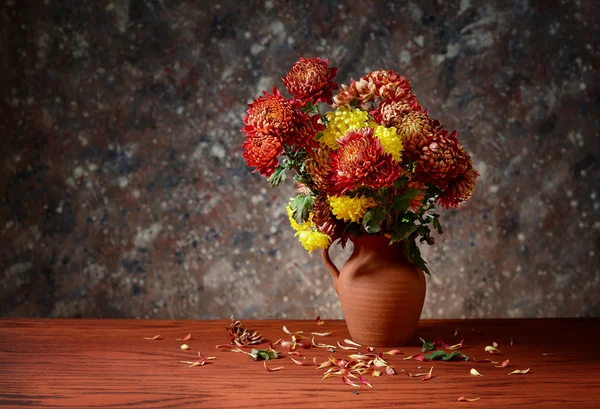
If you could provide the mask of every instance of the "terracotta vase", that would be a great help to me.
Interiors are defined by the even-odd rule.
[[[354,244],[354,252],[339,271],[329,257],[328,249],[323,249],[323,259],[333,275],[335,289],[340,298],[346,323],[353,340],[364,345],[373,346],[400,346],[408,342],[415,332],[424,302],[426,287],[424,272],[409,262],[404,254],[403,241],[389,245],[389,238],[377,235],[361,235],[351,239]]]

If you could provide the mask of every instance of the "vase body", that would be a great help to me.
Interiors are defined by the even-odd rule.
[[[331,261],[326,248],[323,253],[324,260],[334,276],[334,286],[340,298],[346,323],[353,340],[361,344],[371,346],[400,346],[408,342],[415,332],[423,307],[426,289],[425,277],[422,270],[411,264],[405,256],[403,241],[389,245],[389,238],[375,235],[360,235],[352,239],[354,246],[353,253],[339,271]]]

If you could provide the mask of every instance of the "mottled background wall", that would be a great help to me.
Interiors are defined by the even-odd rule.
[[[432,272],[423,317],[487,317],[600,316],[600,200],[598,76],[598,7],[595,1],[458,1],[301,1],[51,0],[0,0],[0,247],[0,314],[6,316],[183,318],[270,317],[341,317],[341,308],[318,254],[308,255],[294,238],[282,208],[294,191],[291,185],[275,191],[247,169],[241,157],[241,121],[247,101],[277,83],[299,56],[321,56],[339,68],[339,82],[382,67],[397,70],[410,79],[420,102],[449,128],[457,130],[482,176],[473,200],[457,211],[443,212],[446,232],[433,247],[422,249]],[[337,251],[338,263],[348,254]]]

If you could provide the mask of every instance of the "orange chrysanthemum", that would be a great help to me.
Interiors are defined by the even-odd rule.
[[[278,135],[263,133],[255,131],[247,136],[247,138],[243,145],[245,151],[242,156],[250,167],[256,167],[256,171],[269,178],[274,171],[278,164],[278,157],[282,154],[284,149],[282,144],[281,139]]]
[[[249,135],[255,132],[259,132],[263,134],[274,134],[284,138],[290,135],[296,131],[295,118],[296,114],[294,108],[280,93],[274,86],[272,96],[263,90],[264,97],[260,97],[247,106],[251,107],[244,119],[245,126],[242,131]]]
[[[387,127],[394,127],[398,128],[400,125],[403,117],[410,112],[415,111],[421,111],[421,108],[416,98],[412,97],[412,98],[397,100],[387,100],[380,103],[377,109],[370,112],[376,122]]]
[[[297,113],[295,121],[296,123],[296,132],[292,133],[288,139],[284,140],[285,143],[289,145],[294,145],[296,149],[301,148],[310,149],[319,147],[319,143],[316,138],[317,133],[325,129],[323,124],[319,123],[320,115],[315,115],[311,116],[307,114]]]
[[[334,107],[350,104],[353,100],[357,100],[364,109],[368,103],[378,98],[399,100],[411,98],[413,96],[410,82],[406,78],[391,70],[376,70],[360,78],[357,82],[351,81],[350,87],[343,84],[339,94],[334,97]]]
[[[398,177],[400,172],[400,167],[393,159],[391,155],[385,152],[378,138],[374,136],[373,128],[362,128],[357,130],[350,130],[339,141],[340,148],[332,153],[332,185],[329,190],[332,194],[342,194],[357,187],[366,186],[376,189],[386,186],[391,186]]]
[[[321,102],[332,104],[332,90],[338,90],[338,84],[332,81],[337,73],[337,68],[328,68],[328,60],[322,60],[319,58],[301,58],[293,66],[286,76],[282,80],[289,92],[299,101],[301,106],[305,105],[310,102],[314,103]]]
[[[438,203],[447,208],[454,208],[465,202],[472,196],[480,174],[472,167],[470,162],[467,170],[454,179],[449,182],[447,187],[443,193],[437,199]]]
[[[399,121],[395,126],[398,134],[402,137],[405,156],[411,160],[415,160],[421,155],[423,147],[428,145],[439,130],[440,122],[421,111],[410,111],[402,116]]]
[[[330,182],[332,173],[331,170],[331,154],[332,150],[325,145],[313,150],[308,151],[308,156],[305,163],[305,167],[310,176],[316,188],[321,191],[325,191],[329,190]]]
[[[449,138],[447,131],[441,130],[430,140],[429,144],[421,148],[421,154],[415,164],[415,171],[420,181],[431,183],[443,189],[447,187],[448,183],[453,179],[466,172],[470,164],[470,158],[463,148],[459,144],[454,132]]]

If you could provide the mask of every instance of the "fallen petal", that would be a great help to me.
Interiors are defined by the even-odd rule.
[[[480,398],[479,397],[473,398],[467,398],[463,396],[460,396],[457,401],[460,402],[474,402],[480,400]]]
[[[317,332],[312,332],[311,334],[315,336],[329,336],[333,333],[331,332],[321,332],[323,333]]]
[[[483,376],[482,374],[478,372],[475,368],[471,368],[470,373],[471,375],[476,376]]]
[[[497,366],[494,366],[498,368],[503,368],[507,366],[509,363],[509,359],[505,360],[501,365]]]
[[[412,355],[408,357],[402,359],[406,360],[413,359],[419,361],[423,361],[425,360],[425,356],[423,354],[419,353],[418,354]]]
[[[319,325],[324,325],[325,322],[320,319],[320,316],[317,316],[316,320],[316,324]]]
[[[362,345],[357,343],[353,341],[348,339],[344,339],[344,342],[347,344],[358,347],[361,347]]]
[[[386,373],[389,375],[395,375],[396,373],[396,372],[393,367],[389,366],[387,366],[386,369]]]
[[[359,374],[358,377],[358,379],[361,383],[366,385],[372,388],[373,388],[372,384],[367,381],[363,376]]]
[[[453,350],[457,350],[463,347],[464,340],[463,338],[460,342],[460,343],[454,345],[448,346],[448,348],[446,349]]]
[[[284,368],[285,367],[281,366],[274,368],[269,368],[267,365],[266,359],[264,362],[263,360],[264,368],[269,372],[273,372],[278,371]]]
[[[344,346],[339,343],[339,342],[338,340],[337,344],[339,348],[346,350],[356,350],[359,348],[354,347],[350,347]]]
[[[453,336],[454,338],[458,335],[459,331],[459,327],[456,327],[454,331],[454,335]]]
[[[478,360],[474,357],[472,357],[471,356],[470,361],[478,363],[493,363],[495,362],[489,359],[479,360]]]
[[[374,370],[372,375],[373,377],[377,377],[381,376],[381,372],[377,370]]]
[[[145,337],[142,339],[147,340],[160,340],[162,339],[160,335],[156,335],[153,337]]]
[[[520,369],[515,370],[508,374],[508,375],[517,374],[525,374],[529,372],[530,370],[530,368],[528,368],[524,370],[518,370]]]
[[[498,343],[494,341],[492,344],[493,347],[497,348],[498,347]]]
[[[376,348],[374,347],[368,346],[367,349],[370,353],[371,352],[375,351]]]
[[[510,345],[512,346],[515,340],[516,339],[510,338]]]
[[[444,349],[448,349],[449,347],[449,345],[444,342],[444,341],[440,339],[435,341],[434,340],[433,344],[435,347],[439,347]]]
[[[433,367],[431,367],[431,368],[427,375],[423,378],[422,377],[422,381],[428,380],[432,378],[432,373]]]
[[[299,356],[299,357],[301,356],[299,352],[297,351],[288,351],[288,354],[293,355]],[[316,357],[315,358],[316,360]]]
[[[403,354],[400,350],[396,349],[392,349],[392,350],[384,352],[383,353],[383,354],[390,355],[399,355]]]
[[[486,346],[485,349],[485,351],[491,354],[500,354],[500,350],[493,346]]]
[[[370,356],[361,354],[350,354],[352,355],[348,355],[351,359],[356,360],[366,360],[370,359]]]
[[[285,333],[289,335],[302,334],[303,332],[304,331],[300,331],[290,332],[284,324],[283,328],[282,328]]]
[[[388,365],[386,361],[378,357],[376,357],[373,362],[373,364],[377,367],[387,367]]]
[[[344,384],[355,387],[359,388],[361,387],[357,384],[351,381],[345,376],[343,376],[342,379]]]
[[[189,350],[190,348],[187,344],[183,344],[179,347],[183,350]]]
[[[296,364],[300,366],[305,366],[310,365],[305,362],[307,361],[301,361],[297,360],[292,357],[290,359]]]
[[[176,339],[176,341],[187,341],[191,339],[191,334],[192,333],[188,334],[184,337],[180,339]]]

